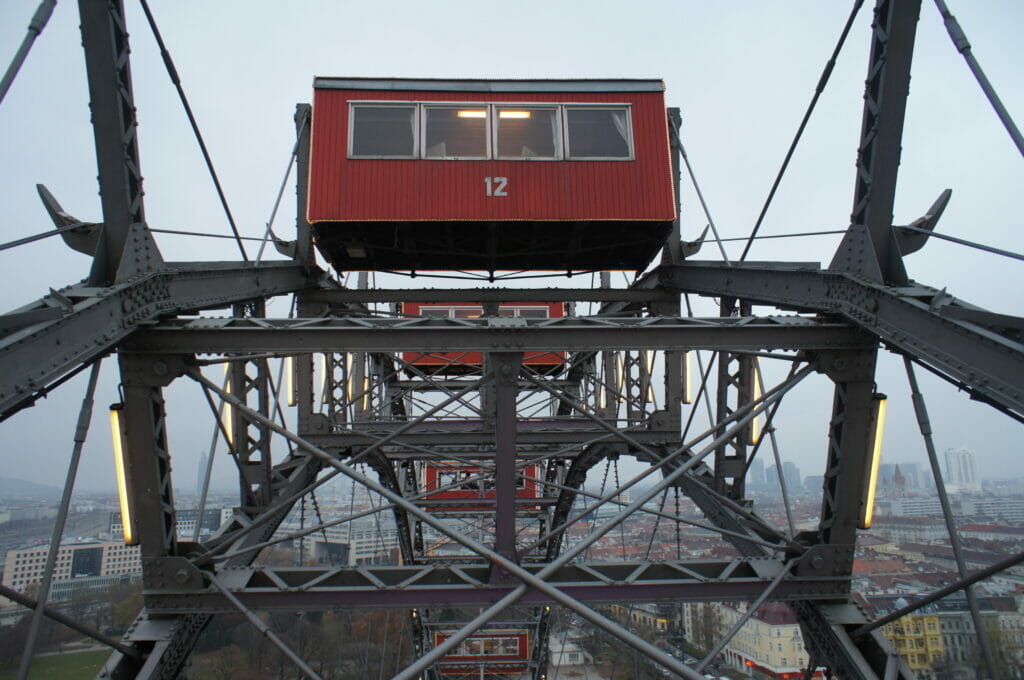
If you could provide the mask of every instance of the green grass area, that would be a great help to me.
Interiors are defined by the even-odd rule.
[[[90,651],[72,652],[56,655],[36,657],[33,661],[29,675],[30,680],[49,680],[57,678],[64,680],[93,680],[110,653],[106,650],[88,650]],[[0,671],[0,680],[14,680],[17,676],[17,667],[6,671]]]

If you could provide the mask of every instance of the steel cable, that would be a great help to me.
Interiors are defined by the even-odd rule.
[[[0,104],[5,97],[20,69],[26,59],[33,44],[48,22],[56,5],[56,0],[43,0],[40,4],[32,18],[28,27],[28,31],[6,72],[0,82]]]
[[[845,42],[857,14],[863,4],[863,0],[855,0],[854,5],[831,56],[824,69],[816,87],[815,92],[800,124],[772,186],[739,260],[744,261],[749,252],[750,248],[770,205],[812,113],[832,73],[838,56]]]
[[[970,43],[956,19],[949,10],[944,0],[935,0],[936,5],[943,19],[946,29],[958,52],[963,56],[971,71],[1015,145],[1019,152],[1024,156],[1024,138],[992,86],[973,54]]]
[[[178,94],[215,186],[219,198],[226,215],[243,260],[249,261],[242,239],[230,209],[211,158],[189,103],[182,87],[181,82],[173,62],[159,31],[152,13],[146,0],[139,1],[156,40],[168,74]]]

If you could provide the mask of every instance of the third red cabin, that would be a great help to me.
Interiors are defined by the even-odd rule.
[[[413,270],[579,270],[644,268],[663,244],[677,214],[662,80],[466,80],[319,78],[315,79],[307,215],[322,254],[338,269]]]
[[[481,476],[481,466],[465,464],[424,462],[423,467],[422,489],[427,494],[423,497],[437,511],[479,511],[493,510],[496,496],[493,477],[485,477],[471,481],[470,478]],[[531,464],[523,467],[516,475],[516,498],[520,501],[539,498],[539,482],[540,464]]]

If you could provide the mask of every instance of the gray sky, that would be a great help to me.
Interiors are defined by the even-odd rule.
[[[310,100],[314,75],[469,77],[660,77],[666,80],[668,104],[683,109],[684,142],[723,237],[748,235],[852,2],[596,2],[443,3],[219,2],[152,0],[151,5],[187,91],[243,235],[261,236],[293,144],[293,104]],[[895,215],[898,224],[921,216],[943,188],[955,190],[938,231],[1020,252],[1022,161],[949,40],[933,4],[925,0],[919,26]],[[4,241],[43,231],[50,226],[33,187],[44,182],[71,213],[85,220],[101,219],[76,2],[61,2],[0,109],[0,219]],[[764,225],[762,235],[844,228],[849,218],[871,16],[867,6],[861,14]],[[206,170],[137,2],[127,1],[147,216],[152,227],[229,233]],[[1,475],[59,484],[63,477],[84,380],[79,377],[33,408],[0,424]],[[906,261],[910,276],[997,312],[1022,315],[1023,264],[934,240]],[[965,445],[977,451],[982,474],[1019,476],[1020,426],[929,376],[921,375],[940,449]],[[1024,117],[1024,50],[1019,39],[1024,7],[1018,0],[949,1],[1010,112]],[[86,275],[88,259],[51,239],[0,254],[0,307],[8,310]],[[821,474],[832,391],[826,379],[802,385],[778,424],[785,459],[797,461],[804,474]],[[208,447],[211,423],[196,387],[184,384],[168,393],[176,487],[192,491],[199,451]],[[912,418],[901,362],[886,354],[879,365],[879,389],[891,395],[886,461],[923,460],[923,449]],[[113,479],[105,405],[117,400],[112,361],[108,361],[80,477],[82,489],[108,487]],[[750,258],[829,261],[839,237],[759,241]],[[166,260],[237,259],[233,242],[157,235]],[[0,61],[4,68],[21,40],[37,0],[0,2]],[[683,192],[685,236],[693,238],[706,222],[688,185]],[[295,198],[289,187],[276,227],[279,234],[291,234]],[[215,481],[230,484],[230,468],[221,460]],[[717,250],[709,244],[700,257],[717,260]],[[733,243],[729,255],[737,257],[743,244]]]

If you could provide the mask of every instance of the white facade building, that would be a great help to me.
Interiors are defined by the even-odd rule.
[[[947,449],[945,453],[945,464],[946,484],[949,491],[962,492],[981,492],[981,482],[977,475],[975,463],[975,453],[965,448]]]

